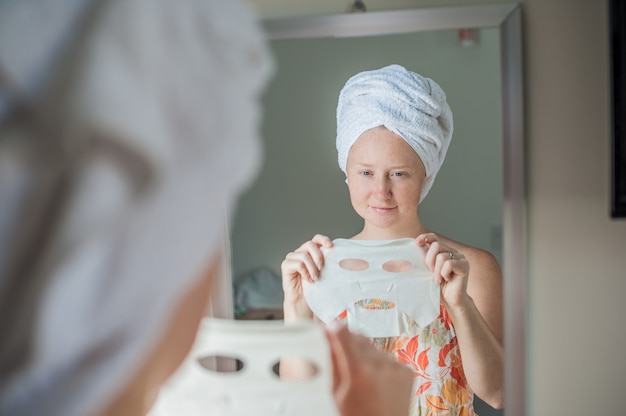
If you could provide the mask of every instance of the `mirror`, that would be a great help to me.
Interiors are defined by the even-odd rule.
[[[504,275],[506,390],[506,416],[524,415],[524,293],[525,271],[525,220],[523,98],[521,62],[521,14],[518,5],[490,5],[305,17],[265,21],[277,62],[277,72],[265,98],[263,133],[266,154],[263,168],[257,180],[242,198],[231,221],[231,273],[236,280],[257,267],[270,267],[278,273],[284,255],[316,233],[324,233],[332,238],[352,236],[360,229],[361,219],[352,211],[343,174],[337,166],[335,146],[335,111],[338,94],[345,80],[360,71],[397,62],[438,82],[446,93],[454,115],[455,129],[448,155],[431,192],[420,208],[420,215],[426,226],[461,241],[487,249],[499,257]],[[459,29],[474,29],[474,46],[459,44]]]

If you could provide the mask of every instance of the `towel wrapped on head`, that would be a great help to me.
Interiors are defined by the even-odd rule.
[[[432,186],[436,175],[443,162],[452,136],[453,126],[452,114],[444,92],[439,85],[432,80],[410,71],[399,65],[391,65],[376,70],[366,71],[356,74],[348,80],[340,93],[337,110],[337,137],[336,142],[339,166],[345,173],[349,150],[361,134],[368,130],[379,126],[383,126],[402,137],[417,153],[424,165],[426,172],[426,177],[422,189],[420,202],[424,199]]]

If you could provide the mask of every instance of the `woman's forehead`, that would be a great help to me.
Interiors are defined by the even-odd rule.
[[[423,168],[422,162],[418,155],[408,143],[400,136],[383,127],[379,127],[365,131],[357,140],[351,148],[348,155],[348,164],[386,165],[413,166],[417,165]]]

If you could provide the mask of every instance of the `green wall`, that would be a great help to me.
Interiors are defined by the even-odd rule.
[[[286,254],[317,233],[324,233],[333,238],[351,236],[360,230],[362,220],[352,211],[343,174],[337,166],[335,144],[335,112],[338,92],[349,77],[360,71],[397,63],[435,80],[445,91],[454,114],[455,130],[447,158],[429,195],[420,207],[421,218],[427,227],[461,241],[487,249],[500,257],[501,208],[502,204],[499,41],[496,29],[479,30],[475,46],[464,47],[459,44],[456,30],[372,37],[277,41],[272,44],[277,64],[277,72],[264,98],[263,138],[266,152],[263,169],[258,179],[241,199],[233,219],[232,234],[232,258],[235,280],[254,268],[266,265],[279,273],[280,263]]]

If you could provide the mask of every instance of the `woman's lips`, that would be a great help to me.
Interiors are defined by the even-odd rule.
[[[390,212],[396,208],[394,207],[385,207],[371,206],[370,208],[375,212],[383,214]]]

